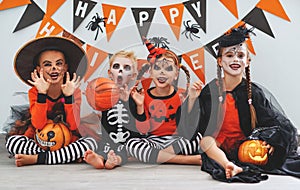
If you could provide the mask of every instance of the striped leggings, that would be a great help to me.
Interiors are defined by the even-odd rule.
[[[87,137],[81,138],[65,147],[59,149],[55,151],[46,151],[40,148],[33,139],[31,139],[25,136],[15,135],[8,138],[6,143],[6,147],[10,155],[20,154],[33,155],[38,154],[38,164],[58,164],[69,163],[83,157],[86,150],[90,149],[94,151],[97,149],[97,144],[95,140],[91,137]]]
[[[129,140],[126,144],[126,148],[130,156],[134,157],[140,161],[147,163],[156,163],[159,151],[171,146],[173,147],[175,154],[188,155],[192,155],[199,154],[200,146],[199,148],[199,143],[201,138],[201,134],[199,132],[197,136],[194,140],[189,140],[179,136],[156,136],[152,135],[146,138],[135,138],[129,139]]]

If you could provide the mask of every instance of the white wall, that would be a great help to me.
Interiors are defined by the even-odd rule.
[[[98,48],[107,52],[112,53],[121,49],[127,49],[134,50],[139,58],[146,58],[147,52],[146,48],[142,46],[136,26],[130,8],[155,7],[156,11],[148,36],[153,36],[157,35],[167,37],[171,43],[172,48],[176,49],[180,53],[188,52],[201,47],[217,37],[239,21],[217,0],[207,0],[207,29],[206,33],[200,32],[200,40],[197,39],[192,42],[188,40],[183,36],[177,41],[169,26],[160,10],[160,6],[184,2],[177,0],[152,1],[146,0],[129,0],[125,1],[111,0],[104,0],[97,4],[88,17],[79,27],[74,34],[86,42]],[[264,12],[275,36],[275,39],[258,30],[254,30],[257,36],[252,38],[255,51],[257,55],[252,57],[252,80],[262,84],[273,93],[293,123],[300,129],[300,119],[298,110],[300,106],[299,98],[300,92],[299,84],[300,80],[299,70],[300,66],[298,59],[299,50],[300,18],[299,8],[300,4],[300,0],[281,0],[281,3],[290,19],[291,23],[269,13]],[[34,37],[39,27],[40,22],[23,29],[17,32],[12,33],[27,6],[22,6],[11,9],[0,11],[0,21],[1,25],[0,36],[1,40],[0,47],[0,83],[2,90],[0,112],[0,121],[1,127],[9,115],[11,105],[17,105],[26,103],[26,97],[12,95],[16,92],[26,92],[30,88],[20,81],[14,72],[13,63],[14,56],[17,50],[25,43]],[[101,3],[105,3],[119,6],[128,7],[111,39],[108,44],[105,34],[99,34],[98,40],[94,42],[94,33],[89,32],[84,28],[90,20],[91,16],[98,12],[102,16],[102,10]],[[67,0],[52,17],[52,18],[65,29],[71,33],[73,29],[72,22],[73,0]],[[206,53],[206,81],[209,81],[216,76],[216,72],[215,60],[210,54]],[[258,1],[237,1],[239,14],[239,19],[243,18],[256,4]],[[105,76],[107,71],[107,59],[91,78],[101,75]],[[92,111],[83,97],[82,114],[84,116]],[[39,0],[37,2],[41,8],[45,10],[47,0]],[[183,21],[191,17],[187,10],[184,10]],[[85,89],[86,83],[80,88]]]

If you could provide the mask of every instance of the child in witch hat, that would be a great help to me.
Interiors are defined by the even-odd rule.
[[[66,38],[50,36],[35,39],[25,44],[16,54],[14,64],[15,71],[22,81],[31,86],[29,93],[30,114],[31,125],[34,127],[29,127],[25,135],[15,135],[8,138],[6,143],[6,147],[9,153],[15,157],[15,162],[16,166],[21,166],[33,164],[54,164],[67,163],[82,158],[86,149],[96,149],[96,142],[91,138],[84,138],[78,139],[77,128],[80,122],[81,92],[79,88],[80,84],[80,80],[86,72],[88,60],[85,52],[82,48],[72,41]],[[65,122],[71,132],[76,135],[72,135],[71,144],[54,151],[50,151],[39,148],[41,144],[46,145],[51,143],[47,142],[43,142],[39,139],[33,140],[36,130],[41,131],[49,120],[54,120],[59,115],[63,115],[63,122]],[[51,134],[48,138],[51,139]],[[40,144],[35,143],[40,141]]]

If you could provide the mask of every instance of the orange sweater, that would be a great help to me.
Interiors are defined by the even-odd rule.
[[[66,121],[68,124],[71,131],[72,131],[76,130],[80,123],[80,115],[81,95],[81,91],[80,89],[76,89],[73,95],[74,96],[66,97],[62,96],[55,100],[52,99],[46,95],[40,94],[38,94],[36,87],[32,87],[29,91],[30,110],[31,116],[31,122],[33,126],[37,129],[42,129],[48,121],[47,114],[50,110],[51,111],[54,104],[60,101],[64,103],[64,108],[66,116]]]

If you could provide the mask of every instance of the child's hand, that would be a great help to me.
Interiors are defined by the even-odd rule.
[[[49,90],[50,82],[49,80],[46,81],[43,76],[43,70],[41,67],[39,74],[39,76],[38,76],[36,68],[31,74],[31,79],[33,80],[28,80],[28,82],[37,88],[38,92],[39,93],[43,94],[47,94],[48,88]]]
[[[133,99],[137,105],[138,106],[142,106],[144,103],[144,99],[145,95],[144,93],[144,89],[137,90],[137,86],[135,86],[131,88],[131,95]]]
[[[61,86],[62,91],[65,96],[70,96],[74,94],[75,89],[77,89],[80,85],[80,76],[77,77],[76,73],[73,74],[73,78],[74,79],[70,80],[70,76],[68,71],[66,74],[66,83]]]
[[[262,144],[264,147],[265,145],[268,150],[269,155],[272,155],[274,152],[274,147],[269,144],[268,144],[265,140]]]
[[[126,84],[125,83],[124,87],[121,87],[119,93],[120,91],[120,99],[124,101],[128,101],[130,93],[128,89],[128,85]]]
[[[196,82],[189,88],[189,90],[188,94],[190,99],[195,99],[199,96],[202,89],[204,85],[202,81],[200,80]]]

